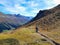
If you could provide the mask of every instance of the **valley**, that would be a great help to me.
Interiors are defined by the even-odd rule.
[[[19,27],[17,29],[14,30],[13,29],[6,32],[0,33],[0,41],[1,43],[0,43],[0,45],[60,45],[60,5],[57,6],[51,9],[48,9],[48,10],[43,10],[38,12],[37,16],[27,23],[21,26],[21,27]],[[36,33],[36,27],[38,27],[38,33]],[[1,42],[2,41],[2,42]],[[6,42],[5,42],[6,41]]]

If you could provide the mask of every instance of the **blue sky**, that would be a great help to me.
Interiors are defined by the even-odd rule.
[[[52,8],[57,5],[60,4],[60,0],[0,0],[0,12],[3,12],[7,14],[19,14],[27,16],[34,16],[32,17],[36,16],[36,15],[39,11],[40,10],[48,9]]]

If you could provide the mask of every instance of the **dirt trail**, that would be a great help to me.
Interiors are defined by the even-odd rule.
[[[53,45],[60,45],[60,44],[47,37],[46,35],[42,34],[39,32],[37,33],[39,34],[49,42]]]

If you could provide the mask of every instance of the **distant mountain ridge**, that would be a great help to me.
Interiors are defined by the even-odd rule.
[[[8,30],[17,28],[31,20],[31,18],[29,17],[23,16],[19,14],[5,14],[0,12],[0,32],[2,32],[4,30]]]

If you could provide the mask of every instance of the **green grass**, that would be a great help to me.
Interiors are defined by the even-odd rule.
[[[26,28],[19,28],[21,29],[17,29],[17,30],[5,33],[1,33],[0,36],[0,41],[4,41],[3,42],[3,44],[1,44],[2,42],[0,44],[1,45],[8,45],[13,44],[14,45],[14,44],[16,41],[15,42],[9,39],[16,39],[18,43],[20,45],[29,45],[27,44],[32,45],[50,45],[52,44],[46,41],[42,40],[43,38],[37,33],[36,33],[34,29]],[[10,43],[6,44],[5,40],[9,40],[7,41]],[[10,42],[11,41],[13,42]],[[18,41],[19,41],[20,42],[18,42]]]
[[[20,45],[18,40],[11,38],[7,39],[0,40],[0,45]]]

